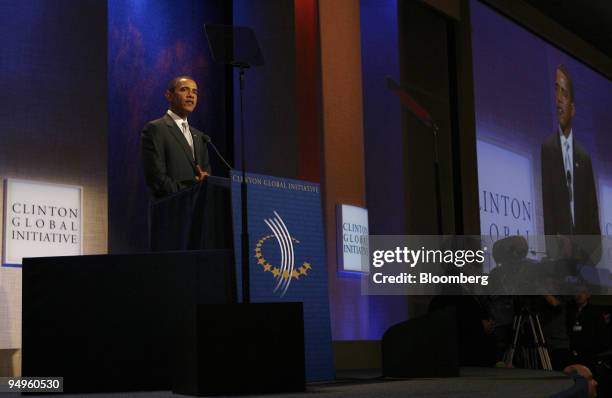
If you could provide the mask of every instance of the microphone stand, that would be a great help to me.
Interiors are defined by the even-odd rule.
[[[439,127],[432,119],[430,123],[431,125],[433,142],[434,154],[434,172],[435,188],[436,200],[437,222],[438,235],[443,235],[442,215],[441,192],[440,169],[439,161],[438,140]]]
[[[433,142],[434,158],[434,172],[435,186],[436,202],[437,224],[438,236],[443,234],[441,194],[440,168],[439,163],[438,137],[439,127],[428,111],[412,98],[408,91],[395,82],[390,76],[386,76],[387,85],[390,91],[398,96],[402,105],[419,120],[425,125],[431,129]]]
[[[210,145],[213,149],[217,156],[224,164],[230,172],[234,169],[233,168],[222,155],[216,146],[208,136],[204,137],[205,144]]]
[[[245,78],[245,69],[249,68],[248,63],[231,63],[232,67],[238,68],[239,72],[240,113],[240,140],[241,162],[241,259],[242,281],[242,302],[246,304],[250,303],[250,278],[249,255],[248,209],[246,171],[246,167],[244,123],[244,100]]]
[[[237,68],[239,73],[240,121],[240,147],[241,169],[241,256],[242,288],[242,301],[245,305],[251,302],[250,292],[249,242],[248,223],[248,191],[246,177],[247,162],[246,162],[244,110],[245,70],[253,66],[263,65],[263,58],[254,33],[251,28],[223,25],[205,24],[204,28],[212,56],[215,62]]]

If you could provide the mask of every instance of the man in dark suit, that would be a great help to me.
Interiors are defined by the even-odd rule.
[[[207,147],[208,137],[188,124],[187,117],[194,109],[197,104],[198,90],[196,82],[190,76],[178,76],[169,83],[165,95],[170,108],[164,116],[147,124],[144,128],[141,136],[142,154],[146,183],[155,199],[178,191],[201,181],[210,173],[210,168]]]
[[[580,235],[600,235],[598,204],[591,158],[582,145],[578,142],[572,129],[572,120],[575,115],[574,92],[570,74],[564,65],[559,65],[556,70],[555,85],[556,108],[559,122],[558,130],[544,139],[541,149],[542,189],[545,234],[551,236]],[[600,246],[594,238],[583,238],[582,243],[576,246],[576,239],[565,239],[553,240],[549,238],[547,242],[547,250],[551,256],[569,256],[583,263],[596,263],[601,255],[596,253]]]
[[[585,365],[592,369],[597,369],[597,355],[607,350],[609,345],[609,330],[605,322],[605,319],[601,309],[597,308],[590,303],[591,295],[587,286],[580,286],[572,302],[568,305],[567,318],[567,328],[570,339],[570,345],[572,352],[572,363],[580,363]]]

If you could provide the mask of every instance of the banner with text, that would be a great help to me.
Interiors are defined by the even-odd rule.
[[[308,382],[334,379],[328,294],[327,265],[324,246],[320,189],[319,184],[302,181],[248,173],[246,177],[248,188],[248,220],[250,240],[249,244],[251,300],[255,302],[279,302],[296,301],[303,302],[306,369],[306,378]],[[232,195],[235,254],[239,287],[241,279],[241,203],[241,174],[235,171],[232,175]]]

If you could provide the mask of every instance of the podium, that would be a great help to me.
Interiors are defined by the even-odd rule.
[[[218,395],[284,393],[305,391],[304,311],[302,302],[268,303],[226,304],[200,305],[194,308],[178,330],[181,334],[177,348],[172,391],[178,394],[204,396]]]
[[[22,372],[24,376],[51,375],[64,376],[64,392],[144,391],[172,389],[177,347],[185,333],[179,328],[195,316],[194,309],[201,305],[231,304],[236,302],[236,289],[232,227],[230,182],[227,178],[209,177],[204,182],[154,202],[149,211],[151,224],[150,235],[154,253],[40,258],[26,258],[23,263]]]
[[[382,372],[384,377],[403,378],[455,377],[459,376],[459,366],[458,355],[459,349],[456,337],[457,333],[457,325],[456,309],[449,307],[417,318],[398,323],[390,327],[384,334],[382,340]]]
[[[64,389],[66,393],[170,390],[173,386],[174,356],[180,333],[178,326],[191,316],[191,308],[205,304],[233,303],[235,295],[235,283],[227,271],[233,267],[233,252],[219,250],[117,255],[79,256],[23,259],[22,376],[52,375],[64,377]]]
[[[31,377],[43,375],[64,377],[64,393],[171,390],[192,395],[259,392],[304,391],[304,319],[302,303],[251,304],[251,309],[236,303],[236,285],[232,227],[230,183],[228,179],[209,177],[204,182],[153,203],[150,210],[151,226],[150,238],[156,252],[140,254],[25,258],[23,264],[22,375]],[[282,344],[283,349],[275,356],[268,355],[271,343]],[[276,372],[283,380],[267,377],[280,362],[285,366]]]
[[[221,177],[209,176],[203,182],[153,202],[149,210],[150,237],[151,249],[155,251],[188,250],[201,250],[214,249],[233,250],[232,217],[230,179]]]

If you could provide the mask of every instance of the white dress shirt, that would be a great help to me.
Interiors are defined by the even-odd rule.
[[[185,120],[170,110],[168,110],[167,113],[175,122],[179,129],[183,134],[189,145],[191,149],[192,156],[195,158],[193,140],[189,127],[186,117]]]

